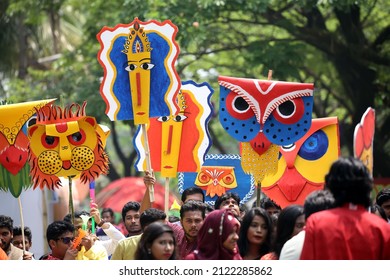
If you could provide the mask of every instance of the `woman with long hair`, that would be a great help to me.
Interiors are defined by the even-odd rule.
[[[258,260],[264,255],[270,252],[271,248],[272,234],[273,225],[270,217],[266,210],[258,207],[255,207],[248,211],[242,219],[238,243],[238,245],[241,257],[245,260]]]
[[[166,224],[161,222],[154,222],[147,226],[138,244],[137,249],[135,253],[135,260],[176,260],[176,242],[174,234],[172,228]]]
[[[291,238],[296,235],[302,230],[305,225],[305,219],[303,206],[299,205],[289,205],[283,209],[280,213],[278,218],[275,239],[273,243],[273,248],[271,252],[263,256],[260,260],[278,260],[282,249],[284,244]]]

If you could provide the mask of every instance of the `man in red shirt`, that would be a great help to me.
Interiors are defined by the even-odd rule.
[[[177,241],[177,245],[179,253],[179,259],[183,259],[195,250],[197,246],[197,238],[199,230],[203,224],[205,217],[205,206],[203,202],[193,200],[189,200],[181,206],[180,213],[181,221],[181,226],[177,224],[171,223],[167,223],[172,227]]]
[[[320,260],[379,260],[390,259],[390,225],[377,216],[366,211],[370,205],[370,193],[372,189],[373,180],[368,170],[362,162],[352,157],[340,158],[332,164],[329,172],[325,178],[325,187],[331,191],[335,199],[335,204],[336,208],[329,210],[321,211],[310,216],[306,223],[305,234],[305,239],[300,259],[309,260],[315,259]]]

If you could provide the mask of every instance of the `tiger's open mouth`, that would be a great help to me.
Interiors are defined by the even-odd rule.
[[[63,161],[63,163],[62,168],[66,170],[69,170],[72,166],[70,161],[69,160],[67,161]]]

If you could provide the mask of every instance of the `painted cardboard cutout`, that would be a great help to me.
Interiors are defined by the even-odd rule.
[[[29,139],[28,140],[27,131],[28,127],[35,123],[36,118],[35,113],[36,113],[35,108],[40,108],[46,104],[54,102],[55,99],[48,99],[21,103],[0,105],[0,190],[8,191],[16,198],[20,196],[22,190],[29,188],[32,184],[31,179],[29,176],[29,165],[27,164]]]
[[[225,130],[234,138],[241,142],[250,142],[254,149],[261,149],[266,150],[267,146],[263,148],[255,145],[251,140],[255,139],[259,132],[263,132],[269,142],[281,146],[291,145],[301,138],[310,129],[313,103],[313,84],[250,79],[228,77],[220,76],[218,80],[220,85],[220,121]]]
[[[161,176],[173,178],[177,177],[177,172],[195,172],[199,171],[204,161],[204,157],[211,145],[211,138],[208,131],[208,123],[211,117],[212,111],[210,100],[213,91],[207,83],[197,84],[192,81],[187,81],[182,84],[181,92],[178,95],[171,115],[158,118],[151,119],[147,131],[153,170],[161,172]],[[139,156],[138,160],[135,165],[138,171],[146,171],[145,150],[140,128],[138,130],[135,137],[134,145]]]
[[[205,194],[205,202],[211,205],[214,205],[217,198],[227,192],[234,192],[238,194],[241,200],[240,204],[246,203],[253,195],[255,187],[253,176],[246,174],[241,167],[241,157],[238,155],[226,154],[228,155],[218,154],[207,154],[203,165],[200,172],[179,172],[178,181],[179,192],[181,193],[186,189],[190,187],[197,186],[203,189]]]
[[[356,125],[354,133],[354,156],[362,161],[366,166],[372,174],[373,170],[373,144],[375,129],[375,111],[373,108],[369,107],[363,115],[360,123]]]
[[[328,117],[330,118],[313,119],[311,127],[307,133],[293,145],[289,148],[281,147],[277,173],[273,176],[266,176],[262,183],[262,191],[271,199],[283,208],[291,204],[298,204],[303,205],[306,196],[313,191],[323,189],[325,176],[328,172],[332,163],[340,156],[340,148],[338,126],[338,121],[336,117]]]
[[[81,106],[78,104],[73,104],[63,109],[61,107],[54,105],[45,106],[37,111],[37,123],[29,128],[28,133],[30,140],[29,150],[30,154],[29,162],[31,167],[30,174],[33,181],[33,189],[37,188],[38,186],[42,189],[46,187],[50,189],[58,188],[61,184],[59,177],[78,178],[79,176],[82,183],[88,183],[94,180],[101,174],[107,174],[108,170],[108,157],[104,150],[103,142],[108,135],[96,122],[95,118],[85,115],[86,102]]]
[[[101,48],[98,54],[98,61],[104,69],[104,77],[100,88],[100,92],[106,104],[106,114],[112,120],[134,120],[134,124],[147,124],[150,117],[157,117],[169,115],[169,104],[175,95],[179,91],[180,81],[174,66],[180,49],[174,39],[179,29],[168,20],[161,23],[153,20],[145,22],[136,19],[129,24],[119,24],[112,28],[104,27],[97,35]]]

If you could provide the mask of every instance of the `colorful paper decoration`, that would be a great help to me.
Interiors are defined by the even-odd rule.
[[[195,185],[206,191],[206,196],[210,196],[212,198],[215,196],[221,196],[226,193],[227,189],[233,189],[237,188],[237,180],[235,175],[234,166],[202,166],[200,171],[196,177]]]
[[[104,27],[97,35],[101,48],[98,54],[98,61],[104,69],[104,77],[100,88],[100,92],[107,106],[106,113],[111,120],[134,120],[134,124],[147,124],[150,117],[156,117],[165,116],[170,114],[168,102],[172,102],[174,96],[180,89],[180,80],[174,66],[179,52],[179,47],[175,40],[178,29],[171,21],[167,20],[161,23],[154,20],[143,22],[136,17],[133,22],[126,24],[119,24],[112,28]]]
[[[195,172],[199,171],[204,161],[204,157],[211,145],[211,138],[208,131],[208,124],[212,114],[212,107],[210,100],[213,90],[207,83],[197,84],[192,81],[187,81],[182,84],[181,91],[177,96],[175,104],[177,105],[171,110],[172,114],[164,117],[150,119],[147,131],[149,141],[152,166],[153,171],[160,171],[162,177],[177,178],[177,172]],[[136,133],[134,145],[139,156],[138,160],[135,165],[138,171],[142,171],[146,170],[146,155],[141,128]]]
[[[220,85],[220,121],[224,129],[234,138],[241,142],[250,142],[253,148],[259,152],[266,150],[269,143],[261,146],[255,145],[256,136],[259,132],[263,132],[269,142],[281,146],[290,145],[294,143],[307,133],[311,125],[313,98],[313,84],[250,79],[220,76],[218,80]]]
[[[225,154],[207,154],[203,165],[200,172],[180,172],[178,178],[178,182],[179,192],[181,193],[186,189],[190,187],[197,186],[203,189],[205,193],[205,202],[211,205],[214,205],[217,198],[226,192],[235,192],[241,197],[241,204],[246,203],[253,195],[255,187],[253,176],[246,174],[241,167],[241,158],[239,155]]]
[[[278,146],[284,146],[291,145],[301,138],[310,129],[313,101],[313,84],[239,78],[219,76],[220,90],[220,121],[223,127],[232,137],[241,142],[241,148],[242,162],[245,172],[250,173],[254,176],[259,188],[265,176],[272,176],[277,170]]]
[[[29,140],[27,136],[27,131],[28,127],[34,124],[36,119],[35,115],[36,111],[35,108],[40,108],[46,104],[54,102],[55,99],[49,99],[47,100],[43,100],[20,103],[12,104],[6,104],[0,105],[0,190],[9,191],[16,198],[18,198],[23,190],[32,186],[31,178],[29,176],[29,165],[27,165]]]
[[[240,142],[240,148],[241,162],[243,170],[247,173],[253,175],[253,176],[259,187],[265,176],[271,176],[277,172],[278,162],[277,164],[279,152],[280,147],[274,144],[270,144],[267,149],[259,153],[252,147],[251,143],[247,142]],[[259,135],[263,135],[260,132]]]
[[[94,117],[86,116],[85,112],[86,102],[81,105],[74,103],[64,108],[54,105],[47,105],[41,108],[37,112],[37,123],[29,128],[28,133],[30,140],[29,150],[30,154],[29,162],[31,167],[30,174],[32,178],[34,189],[38,187],[51,189],[58,188],[61,184],[59,177],[67,177],[72,179],[80,177],[80,181],[84,183],[88,183],[94,180],[101,174],[107,174],[108,170],[108,157],[104,150],[103,142],[108,135],[97,123]]]
[[[375,110],[369,106],[363,115],[360,123],[356,125],[354,132],[354,156],[362,161],[366,166],[372,174],[373,172],[373,145],[375,129]]]
[[[328,172],[332,163],[340,156],[340,148],[337,116],[327,118],[313,119],[311,127],[307,133],[293,145],[289,147],[280,147],[280,155],[277,172],[274,176],[266,176],[262,183],[262,191],[270,198],[283,208],[291,204],[298,204],[303,205],[305,199],[307,195],[316,190],[323,189],[325,176]]]

